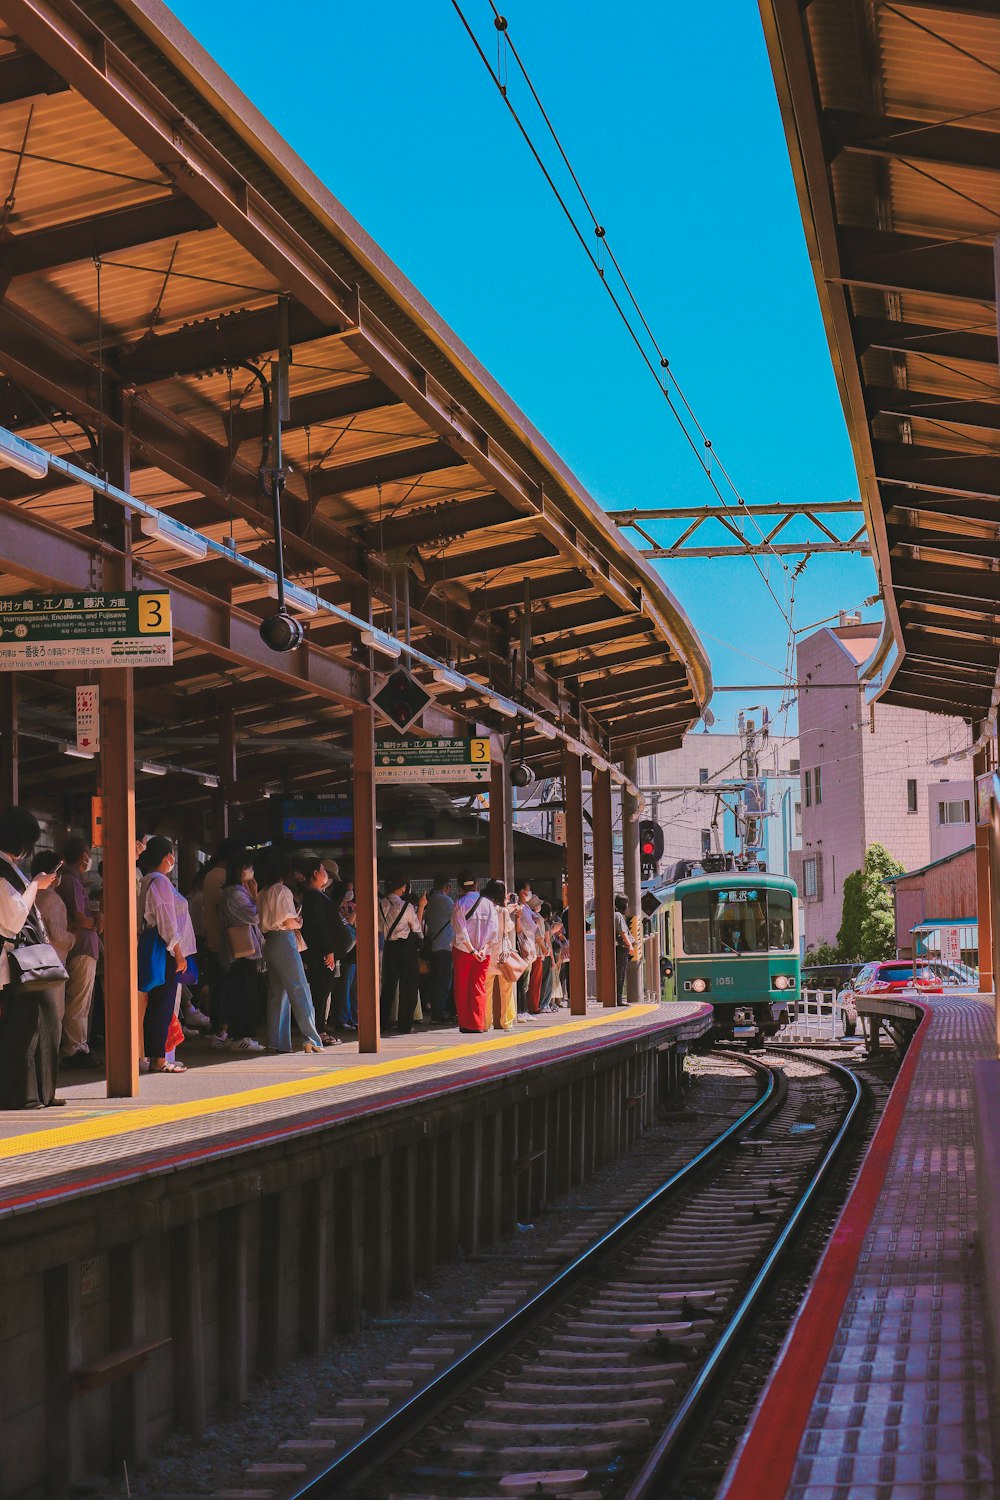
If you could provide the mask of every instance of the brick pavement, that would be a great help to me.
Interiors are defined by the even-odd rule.
[[[988,1400],[984,1293],[976,1252],[975,1168],[971,1084],[972,1062],[992,1055],[993,1004],[964,998],[936,1000],[886,1181],[865,1242],[836,1337],[799,1448],[787,1500],[986,1500],[997,1495],[991,1451],[991,1420]]]

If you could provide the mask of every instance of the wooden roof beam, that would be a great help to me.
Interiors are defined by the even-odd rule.
[[[134,206],[11,236],[0,244],[0,274],[12,279],[141,246],[211,227],[211,219],[187,198],[174,192]]]
[[[67,91],[69,85],[35,53],[19,51],[0,57],[0,105],[28,100],[41,95],[50,95]]]
[[[939,489],[943,493],[988,500],[1000,500],[1000,450],[995,455],[985,452],[972,453],[926,446],[916,443],[894,443],[876,440],[873,444],[877,479],[881,485],[916,485],[931,491]]]
[[[997,400],[957,397],[951,393],[866,385],[866,401],[870,418],[880,414],[908,419],[924,419],[1000,431],[1000,394]]]
[[[843,284],[889,291],[925,293],[992,305],[996,297],[992,247],[916,234],[864,229],[842,225],[837,229],[840,252],[840,274],[829,279]]]
[[[992,613],[1000,609],[1000,573],[974,568],[943,567],[901,558],[895,561],[893,569],[893,585],[901,599],[926,599],[961,605],[969,603]]]
[[[856,317],[852,325],[859,350],[876,349],[908,355],[926,354],[939,359],[956,359],[995,366],[998,358],[997,341],[994,335],[974,329],[950,329],[928,324],[920,324],[881,318]],[[985,316],[982,321],[984,329],[991,326]]]
[[[408,480],[446,469],[464,467],[466,460],[446,442],[432,441],[406,449],[346,464],[316,468],[312,471],[310,489],[315,501],[374,487],[378,485]]]
[[[871,156],[922,161],[945,166],[954,166],[994,171],[1000,170],[995,132],[920,120],[829,108],[823,115],[824,132],[832,157],[845,150]]]
[[[624,667],[632,667],[644,662],[655,660],[662,662],[664,671],[679,674],[678,681],[685,676],[683,669],[674,662],[664,642],[654,642],[650,644],[635,645],[621,651],[580,658],[580,648],[573,648],[573,659],[551,664],[548,671],[557,679],[569,677],[584,678],[596,673],[602,673]]]
[[[331,388],[308,392],[291,398],[289,420],[283,425],[286,429],[298,429],[399,404],[401,399],[374,376],[348,381]],[[231,427],[233,441],[236,447],[247,441],[260,439],[262,435],[262,408],[258,406],[234,411]]]
[[[379,526],[375,522],[367,525],[362,529],[368,543],[385,551],[447,543],[470,532],[477,532],[518,518],[520,514],[507,499],[495,492],[460,500],[447,500],[391,517]]]
[[[546,537],[535,534],[505,543],[499,540],[493,546],[463,553],[454,553],[439,561],[425,562],[423,566],[427,581],[434,584],[475,577],[481,574],[495,574],[511,567],[522,567],[529,563],[559,558],[556,549]],[[545,598],[546,578],[537,579],[540,597]],[[492,588],[490,592],[491,607],[495,607]],[[523,580],[518,586],[523,598]]]
[[[560,657],[577,657],[579,653],[595,646],[624,640],[640,635],[647,639],[653,631],[653,624],[644,615],[617,617],[612,623],[603,624],[596,630],[585,629],[581,624],[569,627],[580,633],[569,640],[555,640],[548,644],[537,643],[535,655],[550,662]],[[670,649],[664,641],[663,648],[666,653]],[[536,637],[543,632],[536,628]]]
[[[127,343],[109,351],[109,360],[122,379],[140,385],[148,385],[175,376],[188,376],[216,369],[223,369],[276,352],[278,343],[278,314],[275,304],[260,309],[242,310],[192,322],[168,333],[150,333],[135,343]],[[338,332],[340,325],[323,322],[302,305],[292,300],[289,304],[289,335],[292,346],[309,343]]]

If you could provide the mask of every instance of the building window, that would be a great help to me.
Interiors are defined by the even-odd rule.
[[[968,824],[970,820],[970,802],[966,800],[938,802],[938,825],[955,825]]]
[[[703,856],[707,855],[711,853],[711,833],[709,829],[703,829],[701,832],[701,851]]]
[[[917,783],[916,779],[907,779],[907,812],[914,815],[918,810],[917,787]]]
[[[798,774],[800,769],[800,761],[797,759],[791,759],[789,763],[789,770],[790,774]]]
[[[821,767],[814,768],[814,791],[815,803],[818,807],[822,802],[822,772]]]
[[[804,774],[804,798],[806,808],[812,806],[812,771],[806,770]]]
[[[699,775],[699,784],[703,785],[707,783],[709,779],[709,772],[708,768],[699,768],[698,777]]]
[[[794,833],[796,838],[801,837],[802,827],[802,805],[800,801],[796,801],[794,805]]]
[[[816,900],[818,892],[817,869],[817,861],[815,857],[808,857],[803,860],[803,897],[807,900]]]

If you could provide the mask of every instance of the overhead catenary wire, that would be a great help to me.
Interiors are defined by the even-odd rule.
[[[556,183],[530,133],[509,96],[507,86],[487,56],[458,0],[451,3],[483,64],[586,255],[600,279],[618,315],[704,473],[728,515],[735,520],[737,515],[715,478],[712,460],[742,508],[745,502],[688,401],[607,240],[606,231],[600,223],[509,34],[507,22],[490,0],[494,23],[511,52],[589,215],[602,254],[606,254],[618,275],[625,296],[632,305],[659,361],[659,370],[628,313],[608,279],[599,256],[594,253],[573,212]],[[787,625],[788,612],[754,553],[747,552]],[[704,452],[700,450],[668,388],[669,381],[702,441]],[[775,551],[773,555],[786,573],[790,570],[782,557]],[[768,539],[752,517],[762,541],[769,547]]]

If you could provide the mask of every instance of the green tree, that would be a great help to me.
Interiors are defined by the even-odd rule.
[[[845,961],[870,961],[890,958],[895,955],[895,918],[892,888],[885,883],[887,877],[903,873],[904,867],[892,857],[881,843],[873,843],[866,851],[862,868],[845,877],[843,891],[842,923],[838,935],[838,944]]]

